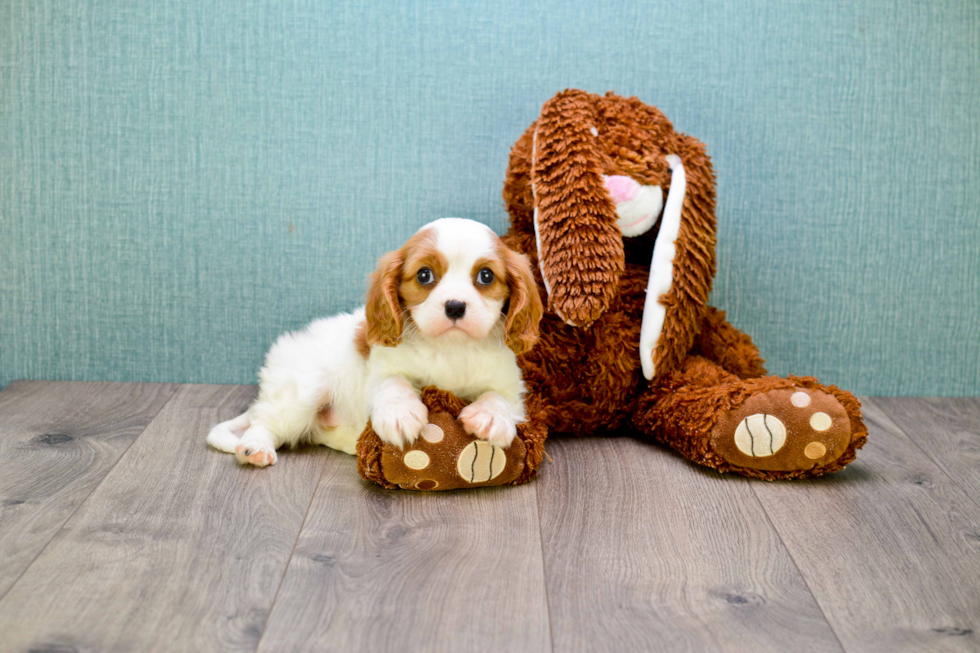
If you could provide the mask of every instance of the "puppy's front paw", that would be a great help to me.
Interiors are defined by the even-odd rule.
[[[383,442],[402,448],[407,445],[413,444],[428,421],[428,409],[419,399],[414,398],[391,401],[374,409],[371,420],[373,428]]]
[[[485,440],[494,445],[505,448],[509,447],[516,436],[516,425],[513,419],[509,414],[502,412],[487,404],[477,401],[464,408],[460,413],[458,418],[466,432],[478,438]]]

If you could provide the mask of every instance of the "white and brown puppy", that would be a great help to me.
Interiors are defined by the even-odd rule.
[[[278,447],[309,441],[354,454],[357,439],[369,420],[383,441],[399,446],[413,443],[428,420],[427,410],[418,397],[421,388],[431,384],[471,402],[458,417],[469,434],[508,447],[516,434],[516,424],[525,419],[522,395],[524,388],[516,356],[533,346],[543,309],[527,258],[508,249],[488,227],[470,220],[447,217],[424,226],[400,249],[383,257],[367,294],[366,307],[311,323],[306,329],[281,336],[267,354],[257,400],[244,414],[213,427],[207,441],[218,450],[236,454],[240,462],[263,466],[276,463]]]

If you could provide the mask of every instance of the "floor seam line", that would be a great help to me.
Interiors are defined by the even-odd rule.
[[[287,560],[267,616],[263,624],[262,631],[254,650],[257,652],[266,634],[268,625],[270,619],[281,592],[282,587],[294,556],[296,548],[303,532],[315,498],[320,489],[320,485],[323,479],[328,464],[329,456],[324,458],[319,477],[309,502],[301,524]]]
[[[746,479],[745,482],[750,486],[753,496],[757,502],[767,522],[786,552],[790,560],[803,582],[805,587],[810,595],[839,645],[842,651],[848,651],[847,647],[845,647],[833,624],[829,618],[820,600],[814,592],[805,574],[796,561],[790,548],[786,543],[779,530],[775,525],[765,507],[764,503],[756,492],[751,480]]]
[[[95,484],[87,496],[63,521],[52,536],[38,552],[17,578],[0,597],[0,603],[4,600],[38,559],[63,530],[65,526],[90,499],[105,480],[118,465],[136,442],[146,431],[159,415],[175,398],[183,384],[172,384],[178,386],[168,399],[152,416],[143,428],[109,468],[99,481]]]
[[[534,490],[535,494],[535,501],[536,513],[538,521],[539,547],[541,555],[543,586],[548,619],[549,646],[552,653],[555,653],[555,646],[553,625],[548,578],[547,566],[545,562],[544,540],[543,536],[541,512],[540,483],[540,479],[536,479]]]

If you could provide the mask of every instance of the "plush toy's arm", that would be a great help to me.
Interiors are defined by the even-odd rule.
[[[767,374],[764,362],[750,336],[737,329],[727,322],[725,312],[709,306],[706,309],[700,332],[695,341],[692,352],[718,364],[727,371],[743,379],[756,378]]]

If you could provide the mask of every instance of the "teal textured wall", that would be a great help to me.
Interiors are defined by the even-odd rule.
[[[980,5],[972,0],[876,1],[547,2],[417,2],[197,0],[121,1],[5,0],[0,12],[0,387],[15,378],[252,383],[264,351],[279,332],[358,303],[374,260],[431,218],[455,214],[505,228],[500,192],[509,148],[549,96],[566,87],[619,91],[658,105],[679,128],[707,142],[719,176],[719,273],[712,301],[755,338],[775,373],[809,373],[865,394],[980,394]]]

